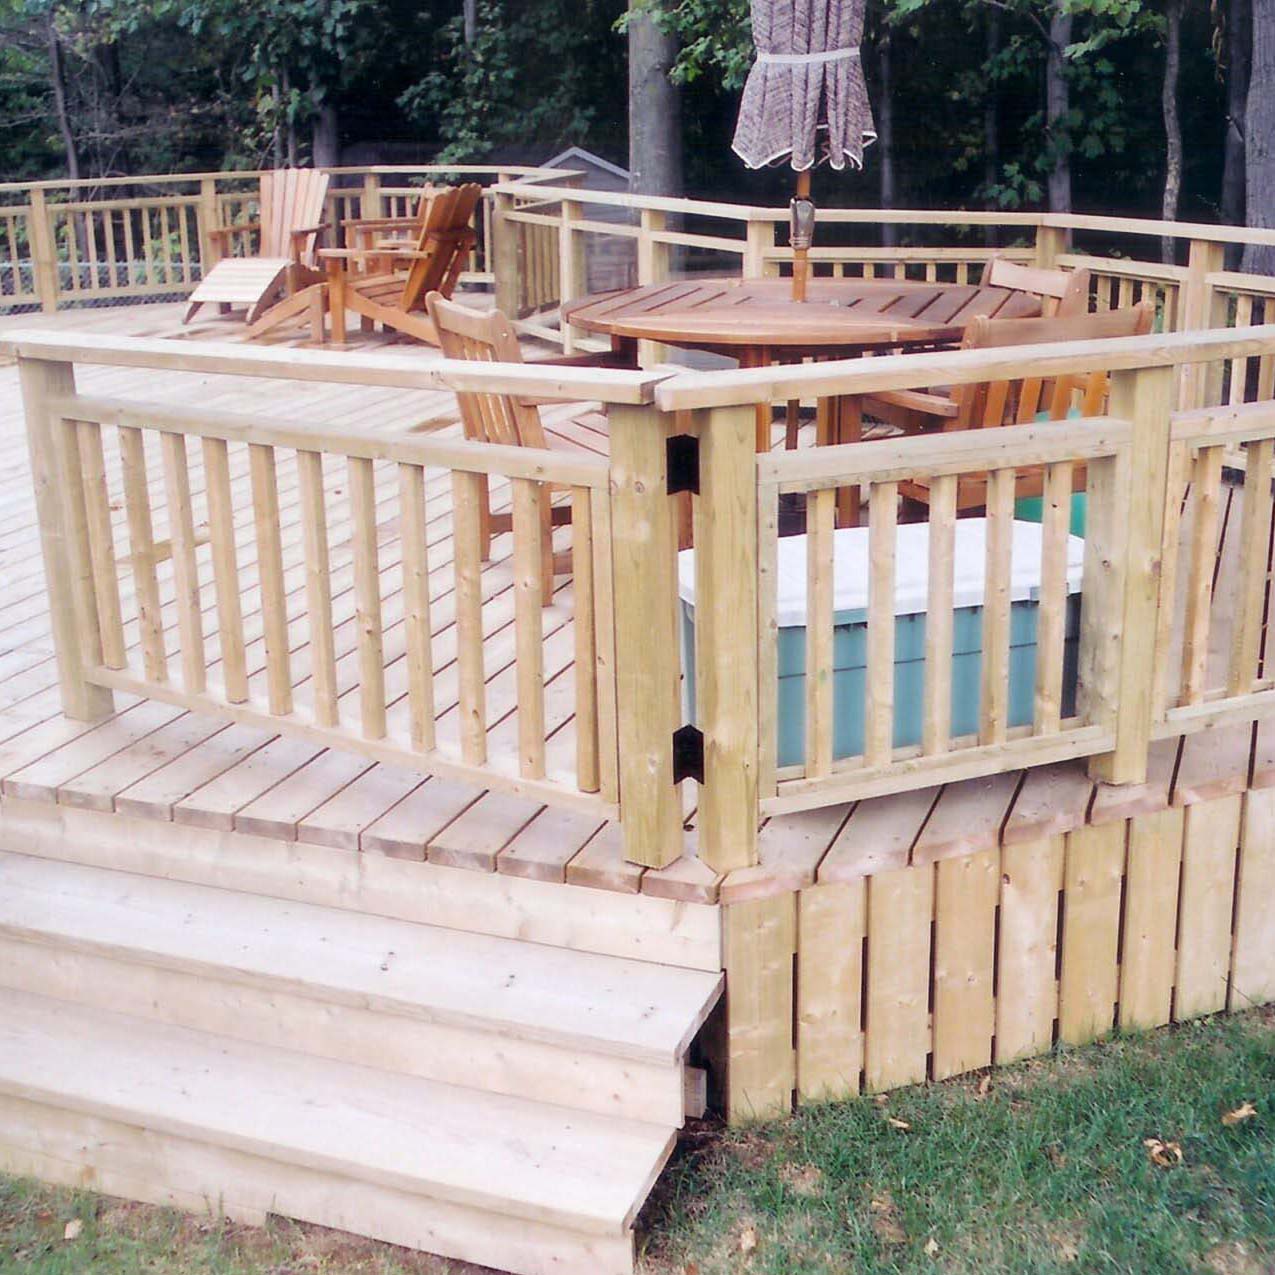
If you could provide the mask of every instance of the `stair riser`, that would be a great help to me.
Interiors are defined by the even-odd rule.
[[[351,1178],[276,1161],[126,1124],[0,1094],[0,1170],[186,1208],[257,1221],[272,1213],[523,1275],[632,1275],[632,1236],[585,1236],[557,1227],[444,1203]]]
[[[187,826],[7,797],[0,804],[0,850],[333,907],[464,931],[717,973],[722,967],[720,916],[717,907],[518,878],[246,834]]]
[[[441,1025],[271,989],[181,972],[95,953],[0,935],[0,987],[26,992],[320,1057],[502,1094],[535,1096],[540,1101],[600,1114],[678,1126],[684,1122],[684,1068],[657,1065],[557,1048],[543,1043]]]

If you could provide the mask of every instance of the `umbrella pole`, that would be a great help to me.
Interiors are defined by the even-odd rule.
[[[791,204],[792,218],[791,240],[794,251],[792,297],[795,302],[806,301],[809,266],[808,255],[813,229],[813,205],[810,201],[811,175],[809,169],[797,173],[795,196]]]

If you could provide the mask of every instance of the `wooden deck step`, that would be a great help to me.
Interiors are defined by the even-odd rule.
[[[688,1046],[720,993],[720,975],[579,952],[226,890],[5,853],[0,854],[0,985],[354,1063],[371,1058],[384,1069],[506,1094],[535,1093],[541,1100],[590,1111],[681,1125],[683,1110],[683,1061]]]
[[[128,1193],[230,1202],[249,1214],[266,1210],[405,1242],[450,1256],[535,1275],[550,1271],[628,1272],[632,1261],[631,1223],[674,1144],[669,1127],[606,1118],[237,1041],[12,991],[0,991],[0,1165],[11,1171],[30,1165],[80,1167],[82,1183],[121,1177],[136,1186]],[[347,1201],[353,1192],[363,1206],[354,1212]]]

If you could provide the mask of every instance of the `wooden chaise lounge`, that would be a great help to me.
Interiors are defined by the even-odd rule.
[[[217,304],[223,313],[244,308],[249,326],[284,297],[292,295],[320,278],[316,253],[323,222],[329,179],[327,172],[309,169],[282,169],[262,174],[258,206],[259,217],[255,221],[212,229],[208,234],[221,255],[191,295],[184,319],[187,323],[204,304]],[[257,235],[257,251],[253,255],[233,255],[231,246],[236,237]]]

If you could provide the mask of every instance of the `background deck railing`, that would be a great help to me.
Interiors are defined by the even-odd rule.
[[[211,173],[86,179],[75,182],[0,183],[0,313],[181,296],[191,291],[218,257],[210,230],[252,220],[256,214],[260,172]],[[464,179],[487,185],[515,178],[528,191],[547,179],[568,187],[579,174],[521,166],[417,165],[333,169],[325,214],[328,247],[341,243],[341,224],[348,219],[411,215],[424,185]],[[477,242],[463,280],[488,286],[494,281],[490,258],[494,196],[488,190],[475,213]],[[523,195],[512,201],[519,206],[531,197]]]

